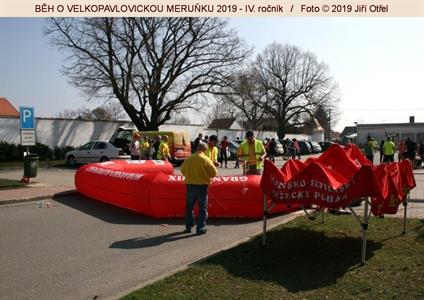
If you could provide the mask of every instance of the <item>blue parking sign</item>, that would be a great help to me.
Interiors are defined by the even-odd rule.
[[[20,119],[20,128],[23,129],[35,129],[35,125],[34,108],[32,107],[19,107]]]

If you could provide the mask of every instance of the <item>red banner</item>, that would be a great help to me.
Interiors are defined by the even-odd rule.
[[[354,144],[344,149],[338,145],[333,145],[317,159],[310,159],[304,163],[297,160],[289,160],[280,171],[269,159],[265,161],[264,171],[260,185],[263,192],[276,203],[309,205],[313,204],[329,208],[342,207],[348,206],[355,199],[366,197],[372,197],[372,206],[374,214],[396,213],[398,206],[406,198],[406,192],[416,186],[410,164],[402,162],[386,165],[386,164],[376,167],[371,164]]]

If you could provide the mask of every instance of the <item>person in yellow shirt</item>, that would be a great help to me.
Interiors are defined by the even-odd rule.
[[[218,137],[215,135],[211,135],[208,140],[207,144],[207,148],[205,152],[205,155],[209,158],[210,158],[212,162],[213,162],[215,167],[219,166],[218,159],[218,149],[216,146],[216,145],[218,141]]]
[[[266,156],[266,151],[264,146],[262,142],[254,138],[254,134],[253,131],[246,131],[246,140],[242,142],[237,151],[237,156],[240,160],[240,161],[245,163],[246,175],[260,175],[261,171],[262,163]]]
[[[148,138],[149,137],[145,136],[143,137],[143,141],[140,141],[140,158],[143,160],[149,159],[150,158],[149,151],[149,143]]]
[[[390,136],[389,135],[383,145],[383,153],[384,157],[383,162],[386,163],[394,162],[394,156],[396,149],[395,145]]]
[[[185,223],[186,226],[185,233],[191,233],[191,229],[194,225],[194,215],[193,210],[197,200],[199,208],[199,213],[197,221],[196,232],[197,235],[205,234],[207,230],[206,227],[206,223],[208,212],[208,187],[213,179],[217,174],[217,170],[211,160],[204,154],[207,148],[207,144],[200,142],[197,146],[195,153],[185,160],[181,167],[181,173],[185,176],[186,192],[186,200]]]
[[[166,135],[162,136],[162,140],[159,146],[157,155],[157,159],[160,160],[165,160],[170,161],[171,159],[171,157],[168,144],[168,137],[169,136]]]

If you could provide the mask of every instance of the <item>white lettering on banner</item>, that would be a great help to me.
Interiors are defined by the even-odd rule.
[[[178,175],[169,175],[168,181],[178,182],[183,181],[184,181],[185,177],[186,176]]]
[[[144,174],[140,174],[124,172],[120,171],[103,169],[92,166],[91,166],[86,169],[87,172],[93,173],[98,175],[102,175],[111,177],[134,181],[138,180],[144,176]]]
[[[273,174],[271,174],[271,182],[273,186],[272,195],[273,199],[277,201],[292,200],[305,200],[310,199],[312,195],[314,200],[322,201],[328,203],[336,203],[348,199],[347,192],[354,182],[353,180],[344,184],[337,188],[333,188],[331,185],[312,178],[308,183],[304,180],[292,181],[285,183],[281,181]],[[302,188],[313,189],[313,191],[303,190],[298,190]],[[293,189],[297,189],[294,192]]]
[[[246,182],[248,179],[248,177],[246,176],[217,176],[212,179],[213,182]],[[167,175],[169,176],[168,179],[169,182],[175,182],[184,181],[185,177],[181,175]]]
[[[143,160],[126,160],[126,163],[131,165],[132,164],[143,164],[146,162]]]
[[[246,182],[248,179],[248,177],[246,176],[217,176],[212,179],[213,182]]]

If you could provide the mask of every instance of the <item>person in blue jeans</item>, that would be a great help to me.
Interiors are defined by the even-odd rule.
[[[206,226],[206,222],[208,214],[208,189],[213,177],[217,176],[217,171],[211,159],[206,156],[205,153],[207,146],[205,143],[201,142],[197,145],[196,152],[186,159],[181,167],[181,171],[185,178],[184,180],[186,184],[186,200],[185,223],[186,228],[184,233],[191,233],[191,230],[194,225],[194,207],[197,201],[199,208],[199,213],[197,221],[196,234],[198,235],[205,234],[207,230]]]

